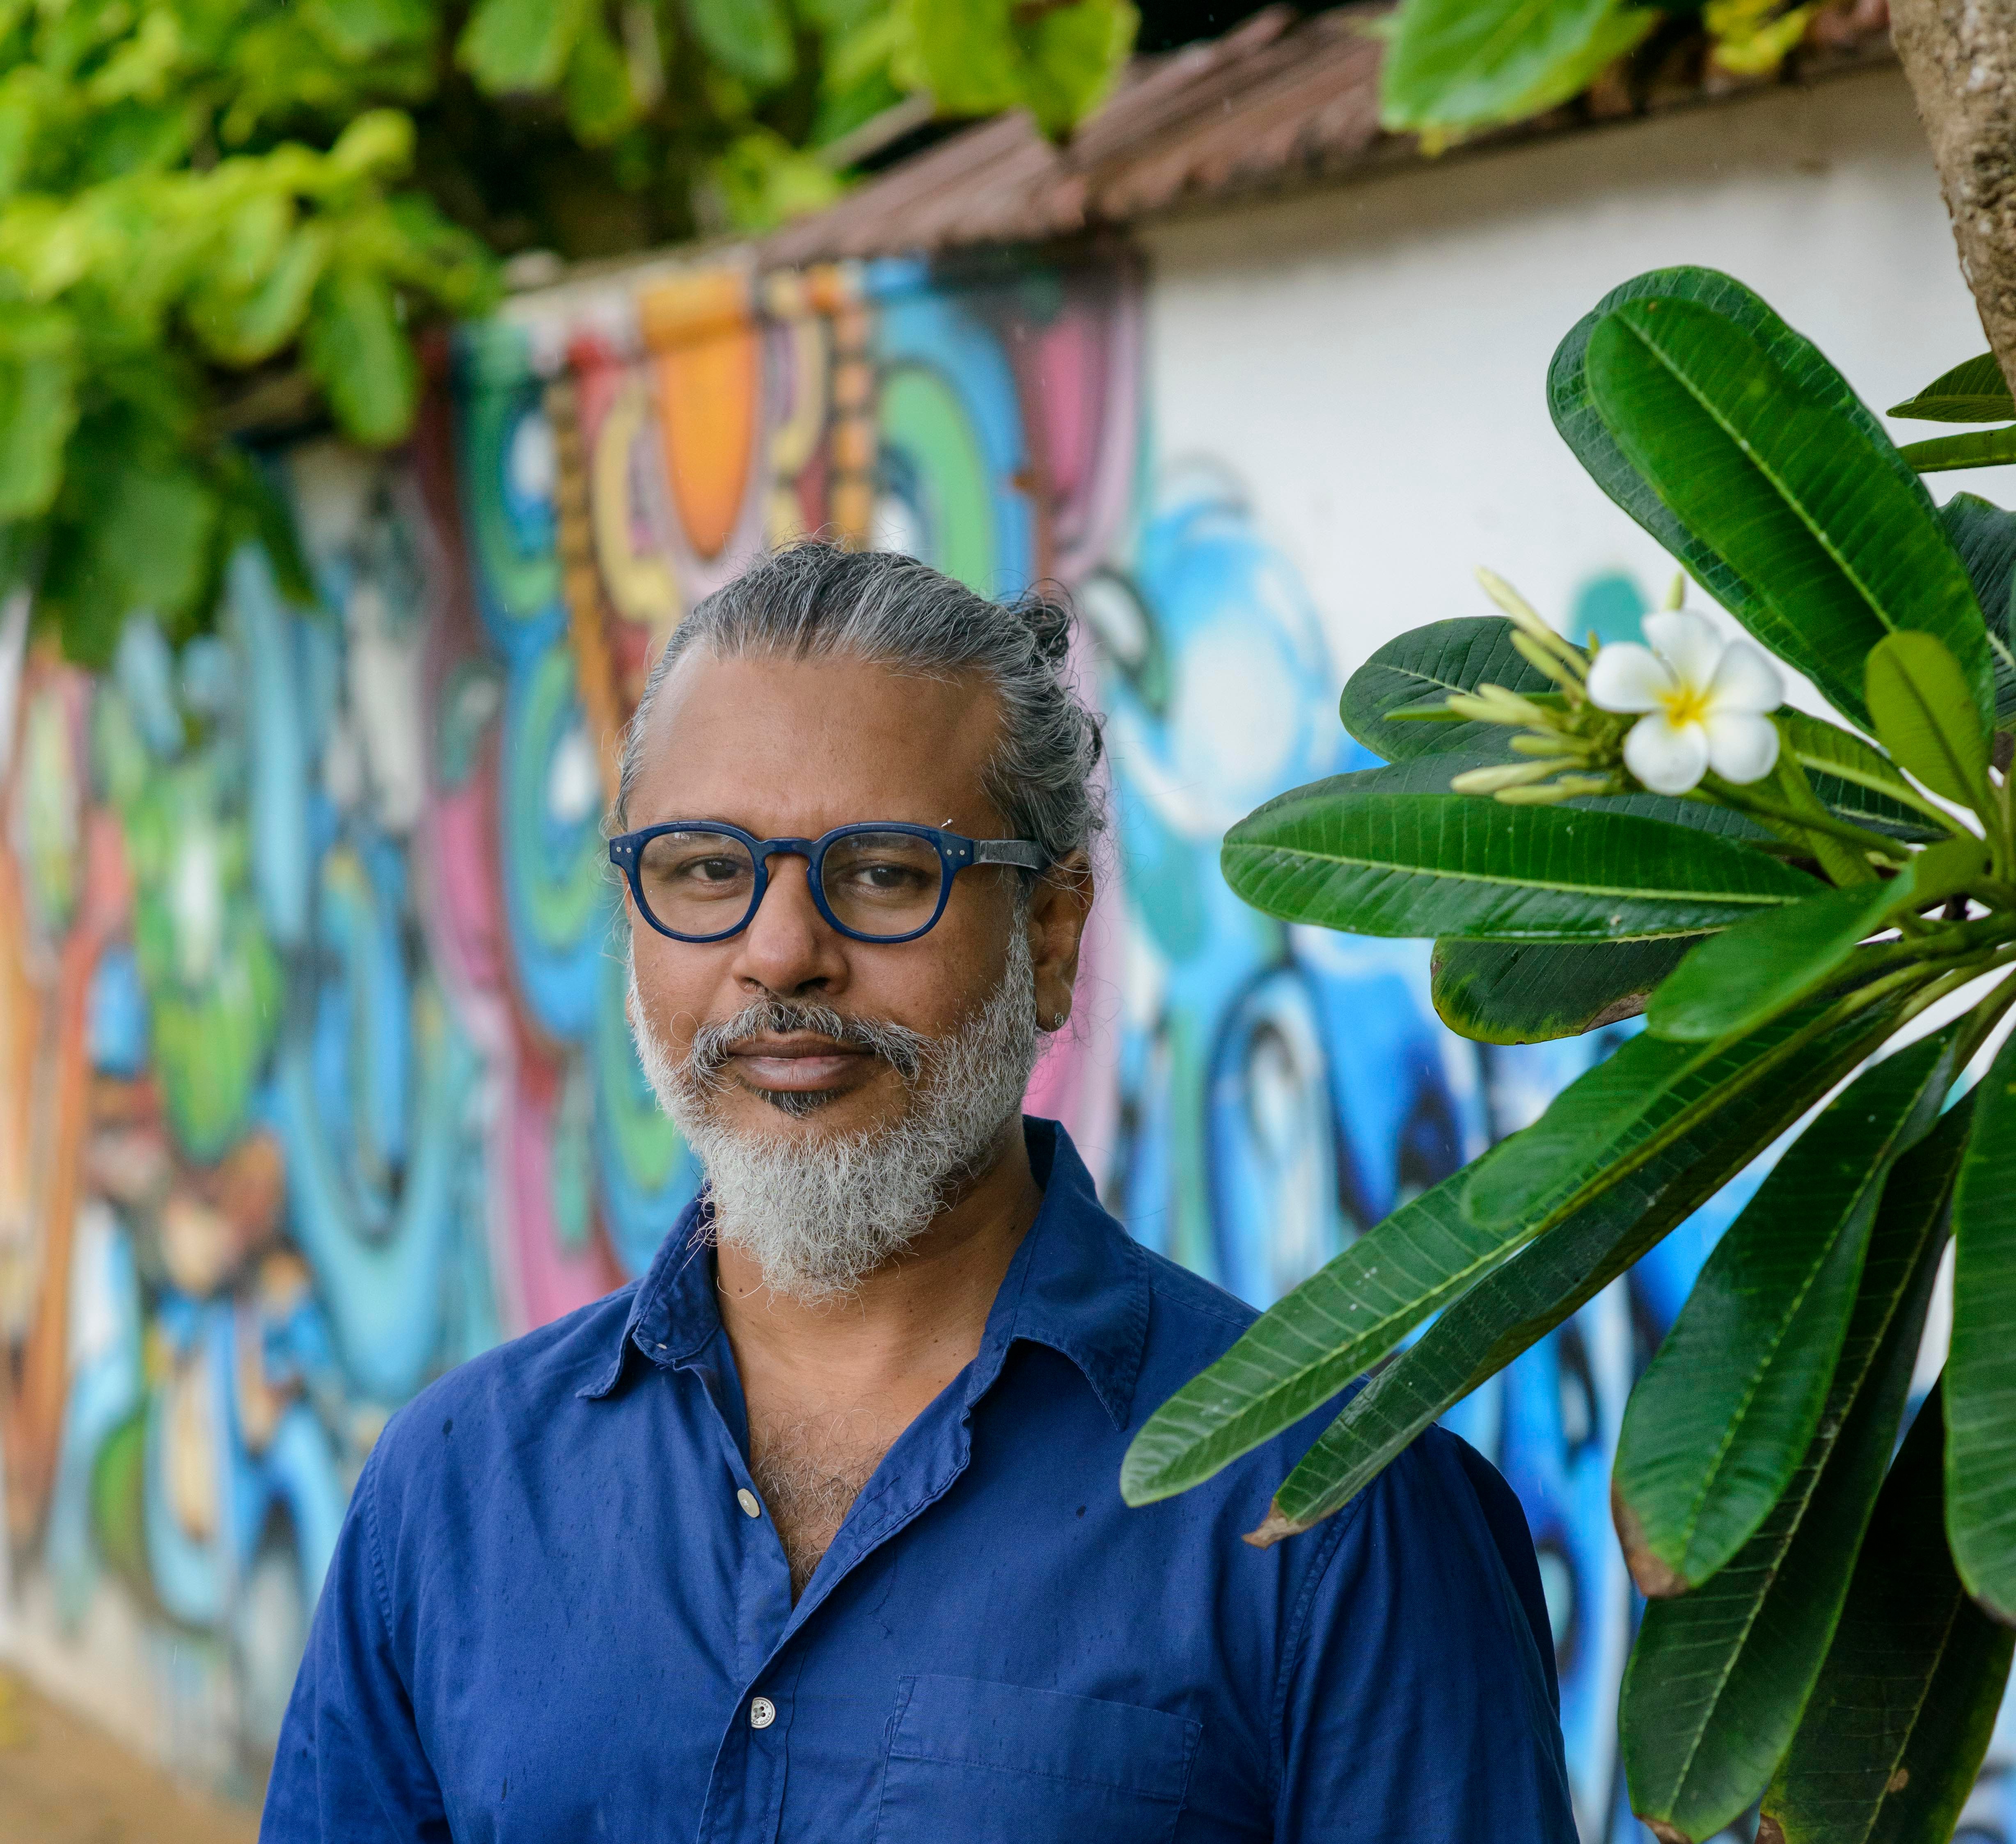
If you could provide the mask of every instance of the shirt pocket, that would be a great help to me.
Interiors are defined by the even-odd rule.
[[[1195,1720],[1132,1705],[952,1676],[921,1675],[901,1678],[891,1728],[876,1834],[877,1844],[1165,1844],[1173,1836],[1202,1727]]]

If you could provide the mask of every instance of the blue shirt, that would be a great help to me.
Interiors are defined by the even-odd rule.
[[[1334,1839],[1382,1844],[1574,1844],[1546,1623],[1533,1550],[1517,1500],[1487,1462],[1452,1435],[1431,1430],[1337,1516],[1265,1551],[1240,1541],[1322,1422],[1316,1417],[1179,1498],[1129,1510],[1116,1486],[1123,1451],[1147,1415],[1251,1324],[1250,1309],[1136,1243],[1103,1208],[1062,1129],[1030,1120],[1026,1136],[1045,1201],[1003,1279],[976,1358],[891,1446],[795,1606],[778,1533],[753,1496],[742,1396],[715,1302],[712,1261],[682,1217],[642,1281],[446,1374],[391,1419],[359,1478],[281,1734],[261,1831],[264,1844],[516,1843],[1014,1844]]]

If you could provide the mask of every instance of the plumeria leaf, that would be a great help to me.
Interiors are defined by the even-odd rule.
[[[1638,1015],[1652,992],[1701,937],[1682,936],[1656,940],[1586,945],[1443,940],[1437,942],[1431,963],[1431,996],[1436,1011],[1449,1027],[1472,1040],[1509,1046],[1570,1037]]]
[[[1941,531],[1930,497],[1877,421],[1821,353],[1741,284],[1710,269],[1682,268],[1649,272],[1613,291],[1561,342],[1550,372],[1550,400],[1557,427],[1603,489],[1662,543],[1767,647],[1805,674],[1857,723],[1867,723],[1861,663],[1874,643],[1894,628],[1924,629],[1943,639],[1960,664],[1984,715],[1993,708],[1987,640],[1965,572]]]
[[[1599,1190],[1572,1215],[1462,1295],[1352,1399],[1277,1493],[1271,1516],[1251,1540],[1267,1542],[1296,1532],[1340,1508],[1425,1428],[1582,1307],[1777,1136],[1787,1119],[1823,1096],[1867,1051],[1868,1027],[1859,1021],[1823,1036],[1787,1075],[1787,1086],[1749,1089],[1634,1172]]]
[[[1564,4],[1535,5],[1530,0],[1406,0],[1391,27],[1391,44],[1381,75],[1381,123],[1389,131],[1452,131],[1527,118],[1565,101],[1586,87],[1600,70],[1632,49],[1656,24],[1658,14],[1651,9],[1622,6],[1617,0],[1566,0]]]
[[[1926,813],[1924,799],[1886,755],[1849,730],[1811,715],[1787,708],[1776,715],[1787,754],[1806,772],[1810,786],[1830,810],[1852,823],[1904,839],[1919,842],[1948,837],[1948,828]]]
[[[1481,683],[1495,683],[1522,695],[1552,692],[1553,682],[1514,650],[1512,624],[1500,617],[1449,619],[1409,631],[1379,648],[1348,680],[1339,709],[1345,728],[1355,740],[1390,762],[1431,753],[1501,749],[1506,733],[1501,727],[1477,721],[1430,723],[1394,719],[1394,711],[1456,692],[1474,692]]]
[[[1763,854],[1707,834],[1620,812],[1504,805],[1458,795],[1371,791],[1343,776],[1272,801],[1229,830],[1221,855],[1224,874],[1235,891],[1255,906],[1282,918],[1380,935],[1589,942],[1696,933],[1805,896],[1811,881]]]
[[[1991,423],[2016,416],[2016,398],[2013,398],[1999,362],[1992,351],[1948,370],[1910,398],[1892,407],[1885,414],[1895,418],[1954,423]]]
[[[1700,1839],[1720,1831],[1761,1794],[1791,1740],[1820,1669],[1897,1435],[1943,1246],[1949,1198],[1969,1120],[1964,1100],[1892,1167],[1885,1184],[1848,1330],[1813,1439],[1787,1486],[1744,1546],[1708,1581],[1683,1596],[1648,1603],[1622,1686],[1619,1737],[1635,1813],[1677,1835]]]
[[[1499,1226],[1578,1205],[1589,1191],[1634,1169],[1730,1102],[1751,1083],[1777,1076],[1787,1057],[1799,1053],[1805,1029],[1819,1025],[1818,1007],[1809,1005],[1781,1015],[1736,1042],[1703,1045],[1671,1042],[1647,1032],[1634,1037],[1560,1093],[1537,1122],[1499,1143],[1471,1166],[1464,1207],[1481,1223]],[[1873,1024],[1890,1014],[1880,1001],[1868,1014]]]
[[[1895,879],[1823,891],[1795,905],[1750,918],[1701,944],[1653,996],[1647,1009],[1647,1028],[1654,1035],[1675,1041],[1703,1043],[1754,1028],[1805,998],[1846,962],[1854,947],[1917,901],[1910,869]]]
[[[1899,452],[1909,463],[1921,474],[1942,472],[2016,463],[2016,424],[2003,428],[1936,438],[1904,445]]]
[[[1790,1747],[1764,1798],[1758,1844],[1910,1844],[1951,1837],[1986,1752],[2009,1672],[2016,1633],[1995,1623],[1969,1598],[1953,1564],[1942,1514],[1942,1390],[1936,1386],[1921,1408],[1884,1482],[1832,1641]]]
[[[2012,582],[2016,582],[2016,515],[1972,493],[1957,493],[1939,510],[1941,523],[1967,570],[1988,627],[1995,677],[1996,725],[2003,727],[2016,716],[2016,650],[2012,650],[2011,617]]]
[[[1613,1475],[1612,1505],[1627,1561],[1641,1591],[1654,1597],[1683,1594],[1711,1578],[1747,1542],[1788,1484],[1815,1434],[1854,1309],[1871,1228],[1891,1165],[1933,1125],[1954,1077],[1955,1027],[1868,1068],[1789,1147],[1710,1255],[1688,1299],[1633,1392],[1621,1426]]]
[[[2016,1036],[2005,1041],[1978,1089],[1974,1130],[1962,1165],[1956,1196],[1953,1320],[1947,1368],[1946,1516],[1954,1561],[1970,1593],[2003,1620],[2016,1625],[2016,1340],[2010,1334],[2016,1319]]]
[[[1903,632],[1888,636],[1871,650],[1867,664],[1867,701],[1877,736],[1892,758],[1934,792],[1987,814],[1993,812],[1993,794],[1987,778],[1989,741],[1966,678],[1948,650],[1929,634]]]

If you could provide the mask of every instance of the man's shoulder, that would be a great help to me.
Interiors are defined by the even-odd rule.
[[[520,1444],[531,1431],[551,1428],[558,1412],[608,1378],[615,1364],[638,1284],[633,1283],[463,1362],[432,1381],[390,1418],[373,1451],[374,1466],[382,1478],[401,1482],[419,1471],[435,1474],[445,1443],[458,1442],[460,1451]]]
[[[1190,1362],[1200,1367],[1221,1356],[1261,1315],[1244,1300],[1189,1269],[1137,1242],[1131,1242],[1135,1259],[1143,1265],[1151,1304],[1147,1335],[1149,1361]]]

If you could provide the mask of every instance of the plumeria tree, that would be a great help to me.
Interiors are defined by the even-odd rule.
[[[1381,647],[1345,690],[1344,724],[1388,764],[1286,794],[1231,830],[1222,863],[1234,890],[1270,915],[1374,935],[1435,937],[1435,1003],[1456,1030],[1501,1044],[1556,1039],[1643,1013],[1645,1028],[1561,1093],[1538,1122],[1395,1212],[1283,1300],[1148,1422],[1129,1453],[1121,1489],[1136,1504],[1179,1493],[1332,1399],[1370,1370],[1283,1485],[1252,1543],[1288,1539],[1341,1509],[1431,1421],[1565,1320],[1810,1112],[1722,1241],[1629,1401],[1614,1465],[1618,1535],[1648,1606],[1622,1687],[1622,1741],[1633,1807],[1665,1840],[1704,1840],[1762,1799],[1762,1836],[1789,1844],[1949,1837],[1988,1743],[2016,1633],[2016,1038],[1967,1086],[2016,995],[2016,824],[2007,775],[2016,702],[2010,623],[2016,516],[1965,494],[1936,507],[1911,462],[1819,351],[1731,278],[1687,268],[1643,275],[1608,294],[1561,342],[1547,383],[1556,427],[1598,484],[1683,566],[1669,607],[1644,621],[1645,643],[1578,644],[1487,574],[1499,613],[1430,625]],[[1949,1237],[1956,1242],[1950,1356],[1897,1450],[1934,1279]],[[1944,377],[1892,415],[1948,416],[1966,392],[2016,415],[1992,358]],[[1689,579],[1748,631],[1741,639],[1686,603]],[[1832,714],[1787,705],[1786,668],[1810,681]]]

